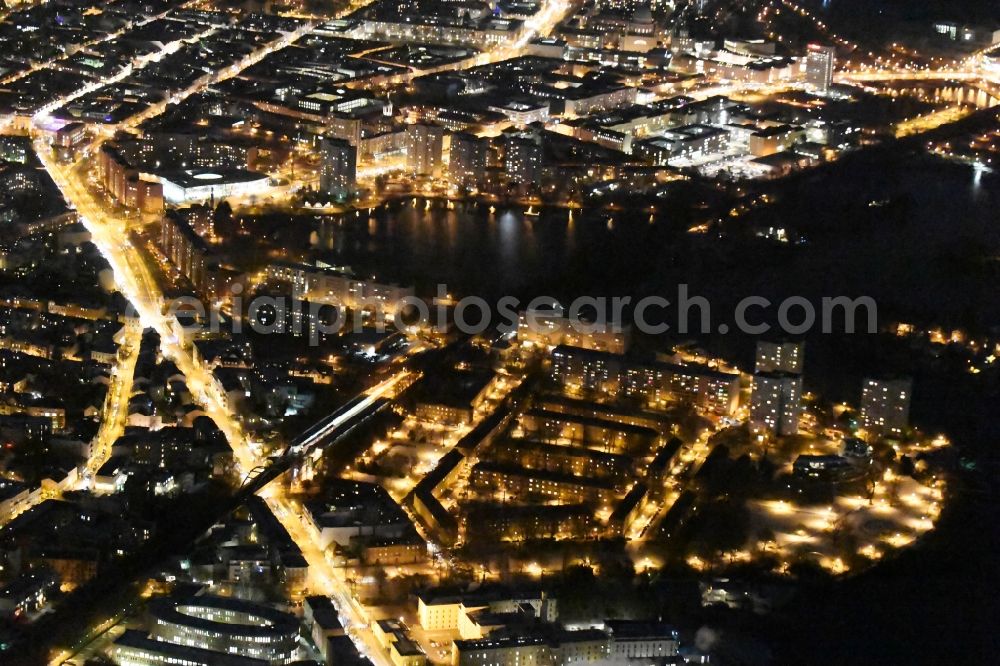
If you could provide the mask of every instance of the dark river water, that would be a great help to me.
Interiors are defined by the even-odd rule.
[[[361,273],[374,272],[400,282],[415,285],[419,294],[431,294],[438,283],[445,283],[453,292],[494,297],[502,295],[589,293],[594,290],[628,289],[643,279],[655,265],[657,256],[677,233],[662,221],[649,222],[649,212],[638,211],[606,212],[542,208],[537,215],[525,214],[524,208],[499,208],[491,213],[488,205],[455,203],[452,210],[442,201],[425,202],[408,200],[357,218],[347,217],[334,223],[330,234],[334,256]]]
[[[535,216],[518,207],[492,209],[486,204],[407,200],[323,223],[320,235],[330,261],[350,266],[358,273],[415,286],[419,295],[433,295],[437,284],[445,284],[451,293],[479,295],[491,299],[510,294],[522,298],[544,295],[566,298],[582,295],[642,295],[689,283],[694,290],[723,300],[762,292],[765,296],[867,294],[883,299],[891,309],[935,313],[985,305],[991,318],[996,303],[981,303],[985,267],[1000,253],[1000,175],[938,160],[883,157],[861,158],[815,175],[805,174],[794,181],[769,186],[777,202],[746,218],[746,227],[776,226],[788,229],[798,244],[767,243],[746,234],[743,223],[730,223],[723,239],[688,232],[692,217],[673,200],[656,201],[651,214],[648,200],[637,201],[632,208],[581,210],[543,207]],[[724,216],[729,205],[714,201],[716,209],[694,215]]]

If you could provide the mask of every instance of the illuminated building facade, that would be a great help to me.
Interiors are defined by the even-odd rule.
[[[512,635],[470,640],[458,640],[453,642],[452,666],[560,666],[572,664],[593,664],[606,662],[609,652],[609,636],[601,630],[561,631],[542,630],[537,632],[527,632],[523,635]]]
[[[148,610],[151,623],[150,637],[158,641],[257,659],[273,665],[286,664],[294,661],[298,645],[299,623],[295,616],[261,605],[234,598],[205,595],[185,599],[161,598],[151,601]]]
[[[628,481],[632,476],[632,460],[629,456],[598,451],[582,446],[568,446],[521,439],[507,439],[496,444],[492,452],[492,459],[498,462],[517,464],[530,469],[537,469],[590,478],[600,478],[609,480],[620,485]]]
[[[806,84],[818,93],[826,93],[832,85],[836,53],[835,47],[816,44],[809,44],[807,48],[806,65]]]
[[[508,134],[504,142],[505,149],[504,156],[504,171],[507,178],[511,181],[523,184],[530,184],[539,182],[541,177],[542,163],[542,148],[530,134]]]
[[[109,194],[125,206],[149,213],[161,213],[164,207],[164,189],[162,184],[140,176],[139,172],[121,156],[114,145],[103,144],[98,152],[98,171],[102,185]]]
[[[679,634],[673,626],[660,622],[637,620],[608,620],[605,625],[611,637],[609,655],[611,662],[620,664],[631,663],[637,660],[662,660],[676,656],[679,644]]]
[[[486,140],[469,133],[460,132],[452,135],[450,141],[448,172],[449,181],[457,185],[467,187],[475,187],[483,180],[485,173],[489,146]]]
[[[619,355],[567,346],[559,346],[552,351],[551,378],[571,392],[587,389],[607,394],[638,397],[653,402],[675,399],[688,401],[709,411],[725,415],[732,414],[737,405],[739,396],[739,377],[735,374],[726,373],[698,365],[683,365],[657,362],[651,363],[636,362]]]
[[[418,595],[417,615],[419,624],[426,631],[457,631],[467,621],[467,617],[479,611],[486,610],[495,613],[507,613],[524,610],[543,622],[555,622],[558,617],[558,604],[556,599],[543,592],[516,593],[502,588],[488,592],[464,595],[436,595],[431,593]]]
[[[321,161],[319,186],[323,193],[335,196],[348,196],[356,190],[357,170],[357,147],[346,140],[329,137],[323,137],[320,142]]]
[[[908,426],[910,400],[912,389],[912,381],[906,378],[884,379],[868,378],[863,384],[860,409],[861,425],[865,430],[877,434],[901,435]]]
[[[224,653],[186,645],[182,645],[166,642],[148,637],[141,631],[131,629],[125,631],[112,645],[110,655],[119,666],[268,666],[270,661]]]
[[[533,539],[576,539],[592,536],[596,527],[592,507],[582,504],[558,505],[530,505],[518,506],[476,502],[463,505],[461,528],[466,542],[473,540],[494,541],[523,541]]]
[[[652,428],[634,423],[602,418],[598,415],[565,413],[548,409],[537,408],[529,410],[522,415],[519,421],[519,427],[525,432],[527,437],[547,442],[568,441],[606,452],[631,453],[648,451],[658,437],[658,433]]]
[[[751,398],[751,425],[755,430],[780,435],[793,435],[798,433],[799,421],[801,410],[802,380],[801,376],[777,372],[755,374]]]
[[[580,348],[622,354],[627,350],[631,332],[630,326],[613,323],[593,323],[580,320],[575,320],[559,311],[549,310],[527,310],[519,315],[517,337],[519,342],[535,346],[552,347],[563,345]]]
[[[797,143],[805,140],[805,130],[801,127],[789,125],[775,125],[750,132],[747,141],[747,147],[752,156],[759,157],[766,157],[787,150]]]
[[[789,341],[769,341],[761,340],[756,343],[755,368],[755,373],[780,372],[798,374],[802,374],[804,356],[803,349],[805,343]]]
[[[439,126],[424,124],[408,125],[406,131],[406,156],[407,170],[415,175],[432,176],[439,174],[441,167],[441,162],[443,139],[443,129]]]
[[[617,494],[613,484],[604,480],[583,478],[561,473],[530,469],[514,465],[489,462],[480,462],[473,467],[470,476],[470,485],[475,488],[513,499],[528,496],[544,497],[566,503],[580,503],[609,504]]]
[[[283,262],[276,262],[268,266],[266,273],[268,280],[289,284],[295,298],[318,304],[344,306],[359,309],[375,309],[385,312],[393,312],[404,305],[406,300],[413,297],[414,293],[412,287],[402,287],[398,285],[381,283],[371,280],[360,280],[339,270],[306,264]]]
[[[651,160],[657,166],[667,166],[678,160],[696,160],[724,152],[729,144],[729,133],[724,129],[702,124],[692,124],[663,131],[660,136],[633,144],[636,154]]]

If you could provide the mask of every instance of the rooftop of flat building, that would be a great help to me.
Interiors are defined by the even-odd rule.
[[[429,404],[440,404],[457,407],[469,407],[476,398],[489,384],[496,375],[491,371],[479,369],[461,370],[450,369],[446,371],[427,375],[415,388],[414,393],[418,402]]]
[[[184,189],[199,187],[209,187],[254,182],[268,179],[267,174],[247,170],[231,169],[181,169],[183,170],[167,171],[159,174],[160,178]]]

